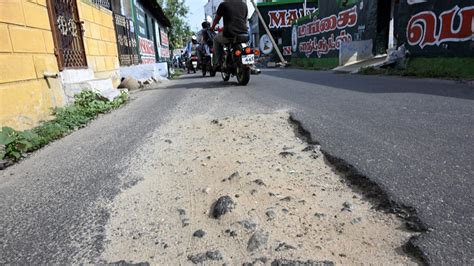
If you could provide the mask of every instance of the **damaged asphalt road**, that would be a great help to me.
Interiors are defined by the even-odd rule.
[[[415,209],[428,228],[414,243],[423,253],[427,262],[434,264],[472,264],[474,256],[472,251],[473,221],[473,161],[474,147],[467,143],[474,143],[473,131],[474,119],[474,90],[468,86],[449,82],[405,79],[390,77],[357,76],[285,69],[265,71],[261,76],[253,77],[248,87],[240,87],[213,79],[190,75],[169,84],[167,88],[144,91],[136,94],[133,101],[123,108],[100,118],[87,127],[41,150],[19,164],[0,172],[0,217],[0,263],[60,263],[101,262],[107,243],[107,224],[113,214],[107,206],[124,191],[140,182],[140,177],[128,173],[136,155],[146,150],[148,141],[161,126],[173,120],[175,113],[184,112],[192,116],[204,114],[217,119],[225,117],[273,113],[278,110],[289,110],[293,115],[321,146],[324,151],[352,165],[363,175],[380,185],[392,200]],[[281,243],[275,247],[291,249],[292,243]],[[207,259],[219,258],[219,254],[211,252]],[[362,222],[355,217],[349,224]],[[273,212],[264,215],[278,219]],[[294,158],[283,150],[289,159]],[[193,228],[190,237],[198,228]]]

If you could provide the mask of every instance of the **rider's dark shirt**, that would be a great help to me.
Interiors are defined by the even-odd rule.
[[[235,0],[228,2],[224,2],[220,4],[217,11],[217,15],[218,15],[224,18],[224,33],[223,31],[224,36],[230,38],[234,37],[238,35],[246,34],[248,33],[247,26],[247,18],[248,14],[247,5],[243,1],[239,0]]]

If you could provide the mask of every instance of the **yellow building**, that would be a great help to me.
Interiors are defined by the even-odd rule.
[[[52,0],[0,0],[0,127],[9,126],[19,130],[26,129],[36,126],[40,121],[50,119],[51,108],[65,106],[74,93],[84,88],[105,89],[113,89],[119,84],[119,67],[117,51],[117,44],[111,11],[91,3],[89,0],[77,0],[77,6],[65,4],[70,1]]]

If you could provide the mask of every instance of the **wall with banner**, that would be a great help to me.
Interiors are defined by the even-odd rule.
[[[474,2],[470,0],[447,0],[443,1],[431,0],[396,0],[390,1],[356,0],[338,1],[330,0],[320,0],[318,13],[312,16],[299,19],[292,27],[292,51],[294,57],[311,58],[338,57],[341,47],[355,48],[361,45],[341,45],[343,44],[358,41],[366,47],[372,42],[373,54],[384,54],[390,45],[389,36],[393,36],[394,45],[399,46],[404,45],[412,56],[437,57],[441,56],[448,57],[472,57],[474,53]],[[390,20],[393,16],[393,26],[390,30]]]
[[[375,40],[377,29],[377,2],[369,0],[358,0],[346,1],[344,5],[332,0],[321,0],[320,5],[319,12],[309,17],[305,17],[297,21],[292,27],[292,43],[291,48],[296,57],[314,57],[318,58],[327,57],[338,57],[340,48],[342,43],[357,41]]]
[[[135,8],[135,14],[136,30],[138,37],[140,60],[142,64],[149,64],[156,63],[156,52],[155,48],[153,28],[150,15],[138,1],[134,0]]]
[[[170,58],[169,41],[167,30],[161,27],[159,28],[160,34],[160,46],[159,50],[160,60],[165,60]]]
[[[427,0],[423,1],[417,0],[403,0],[398,11],[398,27],[399,44],[403,43],[413,56],[421,56],[470,57],[474,56],[474,1],[470,0]]]
[[[134,65],[139,63],[138,47],[137,42],[133,21],[120,14],[114,14],[114,19],[115,29],[117,37],[117,43],[119,58],[120,65],[123,66]]]
[[[300,2],[280,3],[259,3],[258,8],[275,40],[282,51],[284,56],[288,58],[292,56],[292,51],[291,47],[292,43],[292,24],[298,19],[304,16],[303,4],[304,0]],[[257,41],[257,45],[260,49],[263,55],[268,55],[275,54],[275,50],[271,41],[264,28],[260,23],[259,29],[260,37]],[[314,1],[307,1],[307,8],[306,10],[307,14],[314,12],[317,7],[317,3]]]

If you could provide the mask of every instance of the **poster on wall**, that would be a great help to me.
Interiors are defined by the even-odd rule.
[[[301,57],[335,57],[339,56],[339,51],[342,43],[349,42],[366,38],[370,39],[370,36],[364,36],[363,34],[367,28],[366,17],[368,6],[364,1],[360,1],[352,0],[352,6],[349,5],[341,9],[337,1],[327,1],[329,6],[324,6],[323,13],[327,16],[315,16],[307,21],[296,24],[292,26],[291,50],[296,53]]]
[[[441,1],[431,0],[419,1],[410,0],[402,2],[398,16],[400,17],[399,26],[400,31],[399,37],[411,54],[423,56],[474,56],[474,2],[471,0],[451,0]]]
[[[136,18],[137,30],[137,34],[140,36],[146,37],[147,36],[146,27],[145,12],[142,5],[136,0],[134,0],[136,15],[135,13]]]
[[[170,58],[170,52],[169,48],[165,48],[161,47],[159,51],[160,57],[163,58]]]
[[[147,39],[140,36],[139,37],[139,47],[142,64],[149,64],[156,63],[156,61],[154,45],[153,41]]]
[[[168,47],[169,49],[169,42],[168,35],[165,30],[161,29],[160,32],[161,39],[161,43],[163,47]]]
[[[273,52],[273,44],[270,39],[270,37],[266,34],[265,34],[261,36],[259,46],[262,53],[266,55],[271,54],[269,53]]]
[[[269,29],[279,46],[283,46],[283,54],[289,57],[292,53],[291,44],[292,46],[292,26],[296,20],[304,16],[303,1],[299,3],[285,3],[279,4],[275,3],[269,4],[259,4],[258,8],[262,15]],[[259,47],[263,54],[272,54],[275,50],[271,41],[267,34],[262,34],[259,41]],[[317,10],[317,3],[308,0],[307,5],[306,14],[310,14]],[[259,28],[260,33],[265,33],[265,30],[261,24]]]
[[[165,58],[170,58],[169,41],[167,31],[161,28],[160,31],[161,46],[160,51],[160,57]]]

